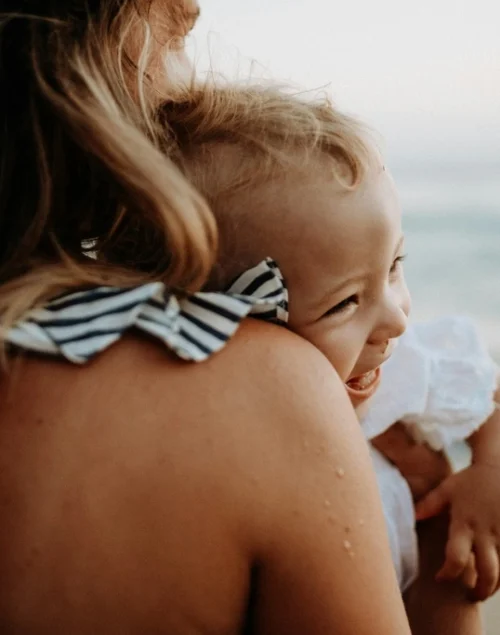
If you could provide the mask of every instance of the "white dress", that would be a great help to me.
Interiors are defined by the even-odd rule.
[[[370,440],[384,432],[396,422],[402,421],[415,441],[427,443],[434,450],[444,450],[454,470],[463,469],[470,459],[470,450],[464,441],[486,421],[495,408],[494,393],[497,385],[498,369],[485,348],[474,325],[469,319],[461,317],[448,317],[410,326],[399,342],[391,358],[384,364],[380,386],[370,403],[362,422],[364,434]],[[393,558],[401,589],[405,590],[418,574],[418,554],[413,503],[409,487],[399,472],[382,455],[372,448],[372,455],[386,519]]]

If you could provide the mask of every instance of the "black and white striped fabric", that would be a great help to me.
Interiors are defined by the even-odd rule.
[[[288,294],[278,267],[272,259],[267,259],[237,279],[226,293],[197,293],[181,297],[168,292],[162,283],[153,283],[130,289],[102,287],[69,294],[51,301],[45,307],[34,309],[6,333],[5,340],[12,345],[31,352],[60,357],[77,364],[85,363],[120,339],[129,330],[135,328],[159,340],[184,360],[200,362],[222,349],[237,330],[244,317],[251,316],[283,324],[288,320]]]
[[[288,292],[281,272],[276,262],[269,257],[259,264],[243,273],[228,288],[226,292],[241,299],[257,299],[277,304],[272,308],[268,309],[265,302],[256,303],[251,314],[255,317],[284,325],[288,323]]]

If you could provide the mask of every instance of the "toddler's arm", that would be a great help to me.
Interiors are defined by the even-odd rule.
[[[408,483],[414,500],[418,501],[431,492],[451,474],[450,466],[443,452],[434,450],[424,443],[418,443],[411,437],[403,423],[398,422],[371,441],[372,445],[388,459],[397,468]]]
[[[498,386],[494,397],[497,407],[482,427],[469,438],[472,451],[472,463],[470,467],[448,478],[417,505],[417,519],[422,520],[436,515],[449,508],[451,521],[445,562],[438,575],[440,579],[448,580],[457,578],[463,572],[473,552],[475,558],[478,577],[474,593],[475,599],[484,600],[500,587],[500,410],[498,406],[500,399],[500,388]]]

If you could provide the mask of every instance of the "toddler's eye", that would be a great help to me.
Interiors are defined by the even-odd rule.
[[[342,313],[348,310],[352,305],[356,306],[359,304],[358,295],[353,295],[343,300],[333,307],[326,312],[323,317],[327,317],[333,315]]]
[[[390,274],[392,274],[396,273],[399,269],[401,265],[405,260],[406,259],[406,255],[401,255],[396,258],[392,264],[390,270]]]

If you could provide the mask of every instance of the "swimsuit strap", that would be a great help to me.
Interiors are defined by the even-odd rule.
[[[226,293],[204,292],[181,295],[166,290],[164,283],[156,282],[132,288],[100,287],[67,294],[31,311],[5,334],[5,339],[9,344],[24,350],[62,358],[76,364],[84,364],[119,340],[130,329],[137,329],[159,340],[182,359],[197,362],[203,361],[223,348],[237,330],[242,320],[248,316],[284,324],[288,317],[288,295],[279,269],[272,259],[267,259],[238,278]]]

